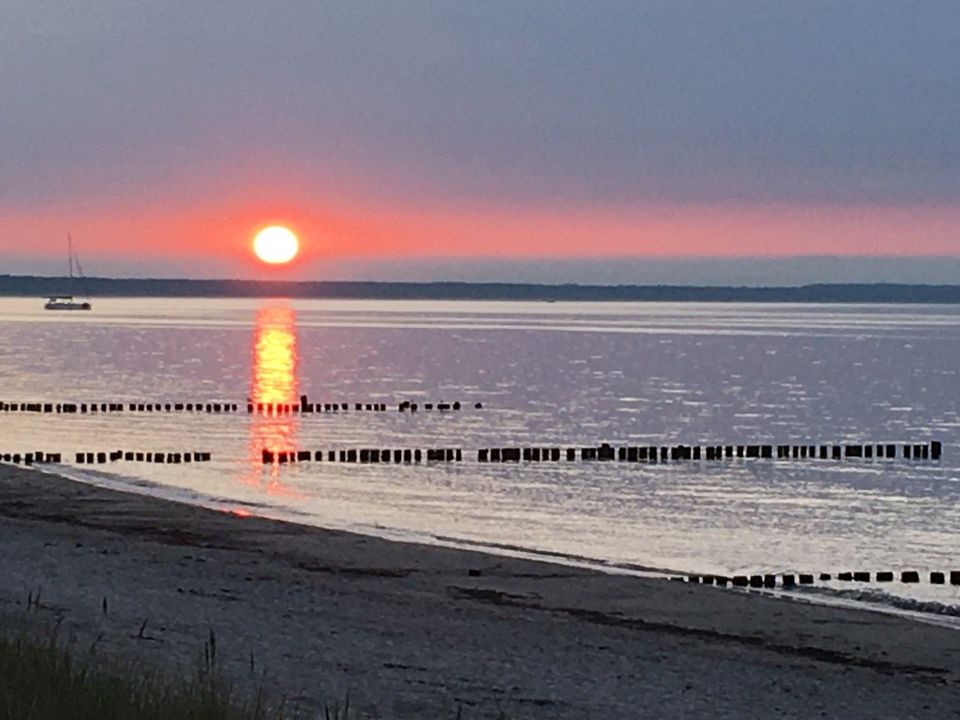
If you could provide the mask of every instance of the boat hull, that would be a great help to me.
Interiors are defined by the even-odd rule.
[[[92,309],[91,303],[48,303],[44,305],[44,310],[59,311],[88,311]]]

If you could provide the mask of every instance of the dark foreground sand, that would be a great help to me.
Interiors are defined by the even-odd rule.
[[[464,551],[400,543],[229,514],[85,486],[35,472],[0,466],[0,629],[61,620],[59,633],[83,653],[95,643],[99,653],[136,657],[168,670],[195,671],[213,629],[220,668],[242,689],[263,684],[274,698],[285,697],[309,718],[326,702],[349,698],[372,716],[384,718],[454,718],[460,706],[465,718],[552,718],[913,718],[960,717],[960,633],[886,615],[828,608],[685,584],[618,576]],[[27,598],[40,589],[40,609],[27,613]]]

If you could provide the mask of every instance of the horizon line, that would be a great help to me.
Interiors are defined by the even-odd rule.
[[[242,283],[266,285],[351,285],[434,286],[438,285],[528,287],[532,288],[637,289],[691,289],[717,291],[733,289],[740,290],[798,290],[810,288],[861,288],[880,287],[903,288],[960,288],[960,283],[895,282],[891,281],[861,282],[818,282],[786,285],[736,284],[711,285],[683,283],[620,283],[608,284],[576,282],[530,282],[490,280],[394,280],[358,279],[271,279],[232,277],[200,277],[112,276],[97,275],[84,277],[87,282],[109,282],[190,283],[194,284],[211,283]],[[11,280],[70,280],[68,275],[49,275],[0,273],[0,279]]]

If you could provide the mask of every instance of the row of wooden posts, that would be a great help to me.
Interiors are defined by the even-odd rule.
[[[300,403],[287,404],[247,402],[247,414],[270,415],[327,413],[346,412],[351,409],[351,403],[311,403],[305,395],[300,397]],[[463,406],[459,401],[451,402],[425,403],[421,405],[415,402],[407,401],[397,403],[396,408],[398,412],[438,411],[443,412],[460,411]],[[352,403],[353,411],[387,412],[389,408],[387,403]],[[475,402],[474,409],[480,409],[484,408],[481,402]]]
[[[463,458],[462,450],[458,448],[396,449],[360,448],[362,449],[320,450],[313,451],[303,450],[277,451],[266,449],[262,450],[262,461],[263,465],[308,462],[369,463],[412,463],[416,464],[424,462],[461,462]]]
[[[240,405],[233,403],[79,403],[44,403],[36,402],[14,403],[1,402],[0,412],[11,413],[77,414],[100,414],[124,412],[175,412],[208,413],[234,413],[239,411]]]
[[[125,412],[181,412],[215,414],[241,412],[241,405],[236,403],[211,402],[183,403],[63,403],[40,402],[0,402],[0,412],[9,413],[82,414],[97,414]],[[311,403],[305,394],[298,403],[269,403],[246,401],[246,414],[272,415],[309,414],[355,411],[384,412],[388,410],[388,403],[346,403]],[[462,404],[458,401],[452,403],[444,402],[419,404],[411,401],[403,401],[396,404],[397,411],[414,413],[419,410],[444,412],[461,410]],[[476,402],[473,408],[482,409],[482,403]]]
[[[525,447],[485,448],[478,450],[477,461],[495,463],[582,461],[618,461],[622,462],[715,461],[738,458],[755,459],[827,459],[840,460],[844,458],[869,459],[897,459],[899,446],[893,443],[861,444],[779,445],[643,446],[614,446],[605,443],[597,447]],[[917,460],[941,460],[942,444],[939,440],[925,443],[906,443],[902,445],[901,458]]]
[[[75,453],[75,460],[77,464],[102,464],[119,461],[175,464],[197,462],[210,462],[213,454],[209,452],[161,452],[121,451],[108,451]]]
[[[615,447],[605,444],[598,447],[565,448],[485,448],[477,450],[477,462],[482,463],[498,463],[584,461],[661,462],[694,460],[716,461],[735,458],[773,458],[773,446],[725,446],[709,446],[702,450],[700,446],[646,447]],[[354,448],[334,450],[262,450],[262,464],[309,462],[379,463],[463,462],[462,448],[395,449]],[[164,463],[182,463],[210,461],[210,452],[175,453],[124,451],[79,452],[74,455],[77,464],[92,464],[121,461]],[[788,453],[789,446],[777,446],[776,458],[873,458],[873,446],[849,445],[821,446],[819,452],[799,453],[796,446]],[[903,444],[903,459],[940,460],[943,447],[938,440],[926,444]],[[6,453],[0,456],[3,461],[17,464],[60,463],[63,454],[38,452],[30,453]],[[890,459],[897,458],[897,446],[892,444],[876,445],[875,457]]]
[[[62,453],[45,453],[41,451],[36,452],[16,453],[4,453],[0,456],[0,460],[7,463],[30,465],[48,463],[62,463]]]
[[[716,461],[737,458],[773,458],[775,449],[777,459],[796,458],[811,459],[874,458],[897,459],[897,444],[861,445],[833,445],[809,446],[762,445],[722,446],[622,447],[605,444],[598,447],[542,448],[482,448],[477,451],[477,462],[482,463],[500,463],[582,461],[661,462],[673,461],[698,460]],[[431,450],[391,449],[363,449],[320,450],[280,450],[263,449],[262,464],[319,461],[355,463],[410,462],[433,461],[460,462],[464,454],[461,448],[451,448]],[[907,459],[928,460],[940,460],[943,446],[938,440],[927,443],[902,445],[902,457]]]
[[[759,588],[773,588],[777,587],[790,588],[800,585],[812,585],[817,579],[822,583],[834,580],[845,582],[884,583],[896,582],[898,574],[900,583],[916,584],[921,582],[921,575],[918,571],[908,570],[897,573],[890,571],[880,571],[873,574],[868,571],[848,571],[835,574],[821,573],[817,576],[813,574],[765,574],[725,576],[717,575],[697,575],[679,576],[671,579],[710,585]],[[941,572],[931,571],[928,576],[929,583],[935,585],[945,585],[949,579],[950,585],[960,586],[960,571]]]

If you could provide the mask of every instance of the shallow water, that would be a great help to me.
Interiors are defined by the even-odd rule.
[[[0,452],[102,450],[213,451],[211,464],[170,467],[125,462],[97,469],[63,468],[65,474],[245,512],[411,539],[451,538],[672,570],[705,573],[955,569],[960,531],[960,462],[953,447],[960,423],[960,307],[700,304],[636,304],[158,299],[96,300],[93,313],[45,313],[33,299],[0,299],[0,401],[100,402],[295,402],[302,393],[319,402],[388,402],[390,412],[285,417],[125,413],[96,416],[0,415]],[[481,465],[473,461],[478,447],[527,445],[816,443],[904,441],[943,441],[943,461],[740,461],[667,465],[585,464]],[[463,464],[428,466],[310,464],[264,468],[259,460],[262,447],[312,449],[463,446]],[[879,591],[960,606],[960,588],[894,584]],[[462,401],[460,413],[397,413],[400,401]]]

